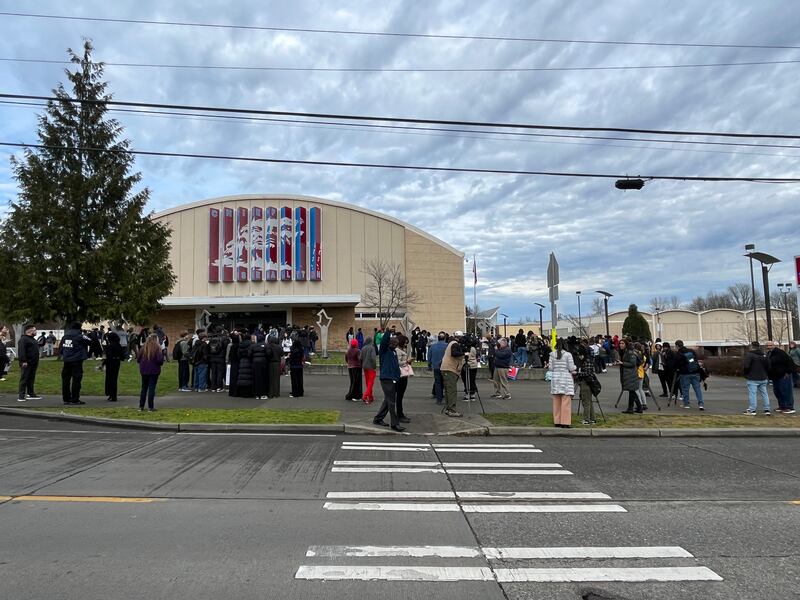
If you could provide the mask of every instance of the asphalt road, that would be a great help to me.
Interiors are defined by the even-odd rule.
[[[799,440],[791,438],[647,439],[394,437],[282,435],[202,435],[128,431],[1,416],[0,431],[0,597],[16,599],[171,598],[300,598],[573,599],[780,599],[797,597],[800,504]]]

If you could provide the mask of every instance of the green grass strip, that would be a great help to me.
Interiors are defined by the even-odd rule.
[[[134,420],[173,423],[214,423],[237,424],[333,424],[339,421],[340,412],[335,410],[305,410],[255,409],[226,409],[160,408],[153,412],[146,411],[140,412],[135,408],[118,407],[110,408],[84,407],[66,407],[62,409],[42,408],[32,409],[43,412],[98,417],[125,420]]]

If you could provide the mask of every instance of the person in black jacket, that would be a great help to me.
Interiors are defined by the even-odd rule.
[[[240,343],[238,351],[239,360],[239,364],[237,386],[237,395],[240,397],[253,397],[253,371],[251,357],[250,358],[251,342],[250,337],[244,334]]]
[[[80,324],[76,322],[70,324],[61,341],[60,352],[63,363],[61,375],[62,389],[62,399],[64,404],[71,405],[86,404],[80,400],[80,396],[83,374],[83,363],[89,357],[88,352],[93,343],[92,339],[82,333]]]
[[[299,340],[295,340],[292,345],[288,359],[290,372],[291,386],[290,398],[302,397],[304,395],[303,378],[303,370],[305,359],[303,347]]]
[[[6,370],[10,362],[7,354],[6,339],[5,335],[7,331],[5,327],[0,327],[0,381],[6,381]]]
[[[226,368],[225,358],[227,341],[227,337],[223,331],[214,331],[209,340],[210,389],[213,392],[223,392]]]
[[[37,400],[42,399],[34,392],[35,379],[40,357],[39,348],[35,338],[36,334],[36,327],[32,324],[26,324],[23,329],[24,335],[20,338],[18,348],[18,360],[21,368],[19,384],[18,402],[24,402],[27,400]]]
[[[118,399],[118,379],[121,363],[124,358],[125,351],[121,345],[119,336],[116,332],[112,331],[107,334],[105,381],[105,392],[108,402],[116,402]]]
[[[749,407],[743,414],[752,416],[757,414],[757,395],[761,395],[764,414],[766,416],[770,415],[770,404],[767,390],[769,371],[769,361],[762,351],[758,342],[752,342],[750,350],[743,358],[743,372],[746,378],[748,391]]]
[[[775,411],[785,414],[795,414],[792,383],[792,374],[795,368],[794,362],[788,354],[784,351],[773,341],[766,342],[767,356],[769,363],[769,376],[773,384],[773,391],[779,404],[779,408]]]
[[[231,339],[227,349],[228,358],[228,362],[230,365],[230,373],[228,389],[229,395],[231,397],[236,397],[238,393],[239,353],[240,337],[239,332],[235,330],[231,334]]]
[[[268,363],[267,380],[268,390],[267,394],[268,398],[276,398],[280,396],[280,366],[282,355],[282,350],[277,338],[271,335],[268,339],[267,357]]]
[[[256,399],[267,399],[267,357],[268,349],[265,341],[257,341],[251,343],[250,358],[251,358],[253,374],[253,388]]]

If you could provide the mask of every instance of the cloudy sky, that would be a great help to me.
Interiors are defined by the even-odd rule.
[[[106,77],[116,100],[329,113],[598,127],[800,134],[800,63],[719,67],[612,70],[462,72],[457,69],[557,68],[702,64],[800,60],[800,49],[760,49],[420,38],[96,22],[0,15],[0,92],[46,96],[63,77],[63,66],[17,60],[65,60],[67,47],[79,48],[84,37],[93,39],[96,59],[111,63],[304,68],[453,69],[449,72],[322,72],[106,66]],[[742,247],[748,242],[787,261],[772,270],[773,281],[793,281],[791,257],[800,253],[800,185],[650,181],[641,192],[620,192],[611,180],[511,175],[480,175],[141,157],[137,159],[154,211],[214,196],[247,193],[308,194],[343,201],[391,214],[436,235],[478,261],[480,307],[498,306],[513,318],[539,315],[532,302],[548,303],[545,276],[549,251],[555,251],[561,266],[561,312],[576,312],[574,290],[583,290],[586,305],[597,288],[613,292],[612,310],[636,302],[645,307],[652,296],[679,296],[682,300],[750,278]],[[699,0],[674,3],[627,0],[595,2],[573,0],[399,1],[274,2],[197,0],[191,3],[83,1],[79,3],[0,0],[0,12],[312,29],[578,40],[786,46],[800,46],[800,5],[782,0]],[[787,145],[795,148],[686,144],[509,135],[501,132],[432,132],[251,120],[223,120],[117,112],[135,149],[277,158],[540,171],[752,177],[800,177],[800,140],[698,138],[705,141]],[[0,103],[0,142],[36,142],[37,107]],[[5,208],[17,189],[9,171],[9,148],[0,148],[0,200]],[[472,298],[471,264],[465,264],[468,303]]]

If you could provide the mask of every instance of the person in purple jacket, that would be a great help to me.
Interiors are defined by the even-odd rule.
[[[147,397],[148,411],[155,411],[154,402],[155,392],[159,376],[161,372],[161,367],[164,362],[164,355],[157,334],[150,334],[147,338],[137,357],[142,383],[139,404],[139,411],[144,411],[145,400]]]

